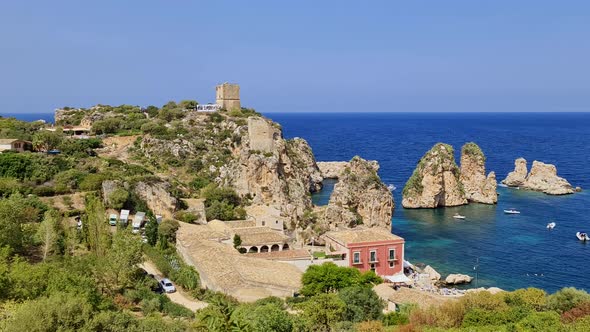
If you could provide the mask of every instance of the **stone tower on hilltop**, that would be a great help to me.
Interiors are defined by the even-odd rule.
[[[216,86],[216,104],[219,105],[222,109],[231,110],[235,109],[240,110],[241,106],[239,92],[240,89],[238,84],[231,84],[226,82],[220,85]]]

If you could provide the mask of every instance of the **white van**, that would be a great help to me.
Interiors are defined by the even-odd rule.
[[[132,232],[136,234],[137,232],[138,234],[140,230],[143,225],[145,218],[145,212],[137,212],[134,217],[132,224]]]
[[[109,219],[109,225],[112,226],[116,226],[117,224],[117,215],[115,214],[110,214]]]
[[[119,221],[123,227],[127,225],[130,212],[129,210],[121,210]]]

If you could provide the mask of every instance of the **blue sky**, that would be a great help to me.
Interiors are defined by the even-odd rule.
[[[113,104],[161,105],[169,100],[194,99],[204,103],[214,101],[214,84],[227,81],[240,83],[243,105],[265,112],[308,111],[590,111],[590,1],[453,1],[217,1],[15,1],[0,1],[0,113],[51,112],[58,106],[90,106],[98,103]]]

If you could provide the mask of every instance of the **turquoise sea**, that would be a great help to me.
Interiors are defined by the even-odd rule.
[[[362,113],[348,114],[273,113],[267,115],[282,125],[286,137],[302,137],[308,141],[319,161],[348,160],[355,155],[379,161],[381,180],[398,188],[394,192],[396,207],[392,223],[394,233],[406,238],[406,258],[412,262],[430,264],[442,274],[463,273],[476,277],[475,267],[478,261],[477,286],[494,286],[511,289],[533,286],[552,292],[567,285],[590,290],[590,244],[581,243],[575,236],[576,231],[590,232],[590,113],[564,113]],[[514,160],[522,156],[530,162],[537,160],[555,164],[559,173],[573,184],[589,190],[566,196],[550,196],[540,193],[499,187],[499,203],[493,206],[477,204],[453,208],[410,210],[401,207],[401,191],[419,159],[434,143],[443,142],[454,145],[458,161],[461,145],[472,140],[480,145],[487,157],[487,171],[495,171],[500,181],[514,168]],[[315,203],[326,204],[334,184],[332,180],[322,192],[314,196]],[[512,207],[519,209],[522,215],[504,215],[503,209]],[[546,223],[555,221],[557,225],[553,231],[547,231]],[[468,218],[460,221],[451,217],[458,212]]]
[[[392,223],[394,232],[406,239],[406,258],[412,262],[430,264],[442,274],[463,273],[476,276],[474,267],[479,260],[477,285],[512,289],[533,286],[552,292],[562,287],[571,286],[590,290],[590,244],[582,243],[575,238],[576,231],[590,232],[590,123],[590,113],[328,113],[271,113],[266,115],[282,125],[285,137],[301,137],[309,141],[318,161],[350,160],[354,155],[379,161],[381,180],[398,188],[394,192],[396,207]],[[430,210],[409,210],[401,208],[401,191],[420,157],[436,142],[450,143],[458,152],[463,143],[471,141],[478,143],[487,157],[487,169],[495,171],[500,181],[513,169],[515,159],[522,156],[530,162],[537,160],[557,165],[559,175],[567,179],[574,185],[589,190],[572,195],[556,197],[522,190],[499,188],[499,203],[493,206],[474,204],[462,207]],[[315,203],[326,204],[335,181],[327,181],[323,191],[313,196]],[[24,120],[51,119],[51,114],[17,115]],[[511,207],[519,209],[522,215],[504,215],[502,210]],[[461,222],[451,218],[456,211],[468,217]],[[554,231],[547,231],[546,224],[551,221],[558,223]]]

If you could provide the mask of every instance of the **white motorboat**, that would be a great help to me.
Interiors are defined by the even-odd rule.
[[[501,187],[507,188],[509,186],[503,183],[499,183],[498,186]]]
[[[509,208],[511,209],[503,210],[505,214],[520,214],[520,211],[517,210],[513,208]]]
[[[453,216],[453,218],[458,219],[465,219],[466,217],[457,213]]]
[[[552,230],[556,225],[556,223],[555,222],[551,222],[547,224],[547,229]]]
[[[590,236],[586,233],[582,232],[578,232],[577,231],[576,236],[580,241],[590,241]]]
[[[394,184],[389,184],[387,188],[389,189],[387,190],[393,191],[397,189],[396,186],[392,185]]]

